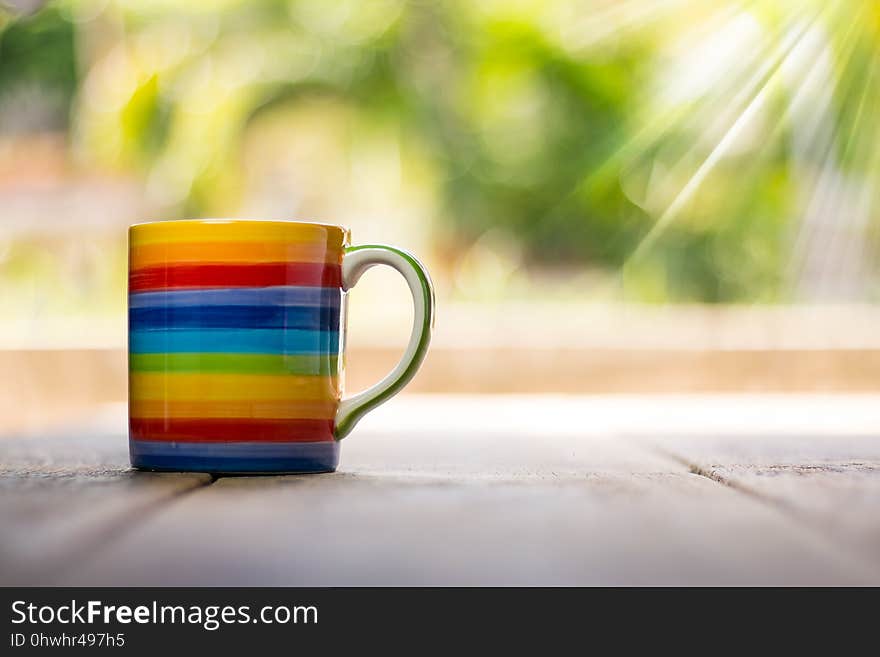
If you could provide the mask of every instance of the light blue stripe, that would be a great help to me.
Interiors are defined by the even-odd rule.
[[[135,330],[129,332],[129,348],[132,353],[245,353],[280,354],[339,353],[339,334],[335,331],[302,330],[292,329],[198,329],[196,330],[175,330],[161,331]]]
[[[261,288],[240,288],[160,291],[131,293],[129,297],[129,308],[136,308],[222,305],[231,306],[259,306],[263,305],[325,307],[339,307],[342,291],[337,288],[329,288],[302,286],[278,286]]]

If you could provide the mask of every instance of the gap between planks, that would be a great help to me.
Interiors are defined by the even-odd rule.
[[[89,540],[84,540],[69,548],[66,559],[51,565],[42,564],[32,567],[31,571],[24,574],[23,581],[42,581],[48,583],[53,583],[62,581],[79,566],[89,561],[95,553],[101,551],[122,538],[146,520],[154,517],[175,502],[210,486],[220,478],[212,473],[207,480],[195,481],[192,485],[172,491],[166,495],[137,504],[107,521],[96,531],[92,534]]]
[[[847,556],[857,561],[860,566],[880,577],[880,566],[847,541],[835,539],[836,535],[826,524],[822,516],[806,512],[784,499],[753,488],[723,475],[713,468],[704,466],[670,449],[637,438],[621,436],[634,445],[664,458],[670,459],[686,467],[691,474],[702,477],[752,499],[772,509],[801,526],[828,548],[846,552]]]

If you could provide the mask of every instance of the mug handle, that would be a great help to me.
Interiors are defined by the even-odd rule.
[[[396,269],[405,279],[410,289],[413,299],[414,314],[412,332],[404,354],[395,368],[377,384],[340,402],[335,419],[334,438],[339,441],[348,435],[358,421],[368,412],[394,396],[414,377],[426,355],[434,323],[434,292],[431,280],[424,266],[412,255],[400,249],[384,245],[363,245],[345,248],[342,266],[342,289],[346,292],[354,286],[365,271],[375,265],[384,264]]]

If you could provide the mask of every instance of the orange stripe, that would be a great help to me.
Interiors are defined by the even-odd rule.
[[[251,402],[286,402],[293,399],[321,402],[335,402],[338,396],[338,379],[334,376],[306,376],[262,374],[191,373],[171,372],[130,373],[129,380],[129,398],[134,400],[163,402],[167,400],[184,402],[200,400],[222,403]]]
[[[129,232],[130,246],[137,246],[158,243],[229,242],[233,243],[248,242],[279,242],[284,243],[299,242],[304,243],[311,242],[320,243],[340,249],[350,241],[349,231],[343,227],[294,221],[282,221],[211,219],[183,220],[149,222],[131,226]]]
[[[275,262],[298,262],[340,264],[343,255],[340,250],[328,249],[326,244],[314,242],[299,243],[283,242],[169,242],[138,245],[133,245],[131,249],[130,266],[132,270],[144,267],[180,263],[252,263]]]
[[[172,401],[131,399],[130,404],[130,413],[131,417],[148,418],[242,418],[265,419],[334,419],[337,406],[336,401],[252,401],[248,400],[234,401]]]

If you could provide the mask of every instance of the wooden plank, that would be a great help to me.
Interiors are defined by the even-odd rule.
[[[820,544],[812,533],[774,508],[689,471],[685,466],[606,435],[512,431],[507,421],[497,431],[467,431],[429,426],[436,418],[422,417],[422,430],[376,431],[378,423],[368,423],[344,445],[341,472],[328,475],[261,478],[227,478],[180,499],[99,552],[64,580],[65,584],[164,585],[362,585],[699,584],[833,584],[880,583],[880,576]],[[446,413],[467,420],[469,412],[445,400]],[[496,418],[503,408],[484,407],[484,418]]]
[[[759,433],[711,433],[703,435],[689,435],[641,436],[642,440],[679,459],[694,470],[776,507],[829,541],[839,544],[855,556],[880,566],[880,466],[880,439],[877,433],[857,435],[818,433],[814,430],[770,435]]]
[[[495,393],[522,394],[534,393],[585,394],[627,393],[632,394],[774,392],[877,392],[880,388],[880,350],[861,349],[845,350],[706,349],[680,348],[539,348],[531,347],[488,347],[482,350],[433,347],[411,389],[418,392],[449,392],[475,394]],[[352,349],[350,371],[366,384],[391,369],[400,350],[374,349],[361,352]]]
[[[880,416],[871,398],[837,400],[752,398],[403,397],[369,415],[345,445],[339,474],[296,477],[226,478],[208,486],[204,476],[129,474],[123,437],[124,407],[118,407],[90,429],[67,436],[0,441],[0,583],[122,585],[318,584],[879,584],[880,576],[869,556],[849,549],[813,520],[747,487],[716,481],[680,455],[704,447],[705,462],[718,468],[742,468],[752,462],[764,469],[811,468],[816,461],[867,465],[863,477],[871,479],[877,444],[862,429],[873,426]],[[854,524],[877,508],[858,472],[843,467],[835,487],[848,489]],[[840,513],[840,492],[828,497],[828,513]]]
[[[0,440],[0,551],[0,585],[52,585],[102,547],[126,532],[132,523],[141,522],[176,497],[210,482],[210,476],[186,474],[161,475],[131,471],[128,464],[127,444],[123,435],[79,433]]]

